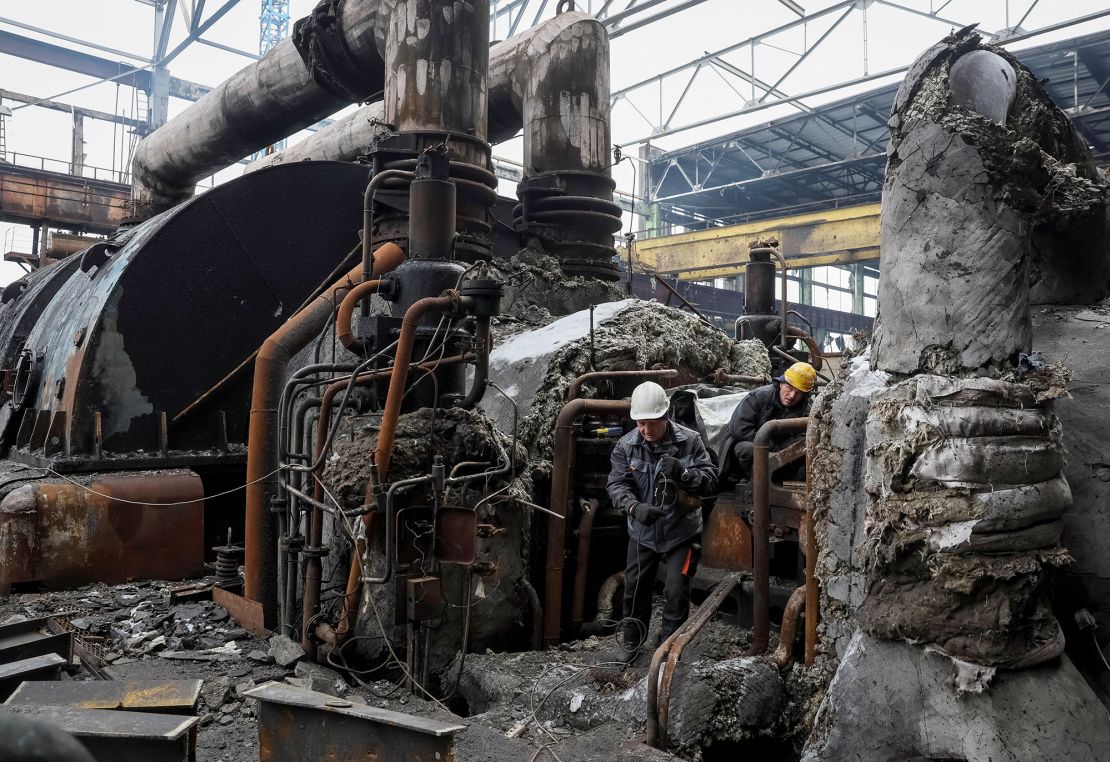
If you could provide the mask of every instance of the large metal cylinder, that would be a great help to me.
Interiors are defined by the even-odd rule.
[[[142,141],[132,162],[134,215],[143,219],[191,198],[200,179],[337,111],[352,100],[318,84],[291,39],[286,39],[260,60],[248,65]],[[384,83],[384,64],[378,49],[374,29],[381,0],[345,0],[340,3],[336,21],[347,55],[360,76],[359,87],[367,93],[380,91]]]
[[[485,140],[487,103],[486,74],[489,63],[489,0],[387,0],[382,9],[388,12],[384,54],[386,71],[390,72],[385,91],[385,117],[387,122],[401,132],[439,131],[443,130],[469,134],[480,139]]]
[[[774,306],[776,278],[776,267],[774,262],[768,261],[752,261],[745,266],[745,295],[744,312],[751,315],[774,314],[775,310]]]

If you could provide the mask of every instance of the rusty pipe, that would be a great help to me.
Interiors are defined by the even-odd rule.
[[[797,326],[788,326],[788,335],[791,337],[801,339],[806,346],[810,356],[810,362],[816,371],[822,370],[824,357],[814,337]]]
[[[654,652],[647,674],[647,744],[660,748],[667,743],[667,724],[669,720],[669,704],[671,680],[682,651],[685,647],[712,618],[724,600],[739,583],[739,575],[731,574],[721,580],[698,608],[695,614],[689,618],[665,641]],[[659,670],[665,658],[667,663],[663,676],[659,679]]]
[[[342,292],[356,285],[362,270],[361,263],[295,314],[262,343],[255,362],[248,436],[246,506],[244,596],[262,603],[267,624],[272,624],[277,593],[276,558],[273,565],[267,562],[270,549],[276,548],[277,538],[268,516],[267,498],[276,495],[280,463],[276,429],[279,403],[285,374],[292,357],[310,343],[331,318],[335,299]],[[390,261],[387,257],[375,274],[382,275]]]
[[[579,628],[583,620],[584,603],[593,524],[600,506],[599,502],[595,497],[584,502],[578,528],[578,557],[576,563],[572,605],[571,625],[575,630]]]
[[[769,614],[770,596],[769,569],[769,546],[770,478],[769,459],[771,440],[778,435],[805,432],[809,418],[774,419],[761,426],[753,441],[752,489],[753,495],[752,557],[753,593],[753,631],[752,642],[747,655],[751,656],[763,654],[766,650],[769,638],[770,626]]]
[[[647,380],[669,378],[673,378],[678,375],[678,371],[674,369],[654,369],[650,370],[618,370],[589,372],[581,375],[572,380],[567,388],[566,397],[568,402],[577,399],[579,390],[583,384],[597,380],[616,378],[641,378]]]
[[[402,323],[395,354],[395,358],[380,427],[375,459],[382,481],[387,480],[397,423],[401,409],[417,327],[425,314],[456,312],[462,304],[462,296],[452,290],[439,297],[425,297],[415,302],[406,310]]]
[[[569,512],[570,477],[575,451],[574,428],[579,418],[588,413],[628,416],[630,402],[623,400],[574,399],[563,406],[556,421],[550,507],[553,515],[548,516],[544,612],[544,640],[547,645],[555,645],[560,638],[565,538],[564,521]]]
[[[818,428],[816,424],[822,419],[824,407],[824,396],[818,396],[810,409],[810,418],[814,425],[807,426],[806,433],[806,508],[803,519],[804,541],[806,602],[805,639],[805,666],[812,666],[815,661],[819,618],[819,592],[816,574],[818,549],[813,511],[813,465],[817,451],[818,437]]]
[[[267,503],[277,492],[279,461],[279,447],[276,438],[277,410],[285,372],[292,357],[311,342],[331,317],[333,300],[338,293],[355,285],[361,273],[360,264],[310,304],[287,321],[264,342],[256,357],[249,424],[246,483],[244,596],[261,603],[267,625],[273,625],[277,595],[276,556],[273,563],[269,562],[270,555],[276,548],[277,538]]]
[[[741,375],[727,373],[723,367],[715,371],[712,377],[713,384],[720,386],[731,384],[761,385],[769,383],[770,379],[766,376]]]
[[[318,420],[313,461],[317,466],[313,474],[313,499],[321,503],[324,497],[323,487],[324,449],[327,445],[331,421],[332,404],[336,395],[351,384],[362,384],[390,376],[393,370],[385,369],[358,374],[353,380],[349,378],[338,380],[329,385],[321,396],[321,412]],[[349,601],[356,595],[361,584],[361,549],[357,541],[353,550],[343,608],[340,619],[331,636],[335,642],[342,642],[353,626],[353,616]],[[322,565],[319,556],[309,555],[305,565],[304,594],[302,602],[303,622],[308,623],[316,614],[320,599]],[[309,547],[316,548],[322,543],[324,518],[323,510],[314,506],[310,518]],[[467,362],[473,357],[469,353],[421,364],[417,367],[433,369],[441,365]],[[309,654],[312,630],[306,626],[302,628],[302,648]],[[368,512],[362,516],[365,529],[364,547],[370,536],[373,514]],[[371,504],[374,483],[372,477],[368,481],[365,497],[365,505]]]
[[[810,618],[806,605],[806,584],[797,588],[791,595],[785,608],[779,635],[779,643],[771,658],[780,669],[785,668],[790,662],[793,652],[794,642],[796,637],[798,620],[803,610],[807,611],[807,625]]]
[[[366,261],[372,261],[374,268],[379,272],[387,272],[396,268],[404,259],[404,251],[396,244],[391,242],[381,246],[368,257],[366,250],[370,243],[363,243],[364,253],[363,264],[364,280],[354,288],[345,296],[340,304],[336,319],[337,338],[349,351],[358,352],[365,350],[361,341],[354,338],[352,328],[352,319],[354,311],[359,302],[367,296],[377,291],[381,284],[381,280],[369,280],[366,274]],[[369,241],[364,230],[364,241]]]

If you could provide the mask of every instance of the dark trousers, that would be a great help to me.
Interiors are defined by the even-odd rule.
[[[696,574],[700,551],[696,537],[683,544],[664,553],[659,553],[630,539],[628,546],[624,593],[624,615],[639,621],[641,628],[629,622],[624,627],[624,642],[627,647],[634,648],[646,641],[651,612],[653,589],[660,561],[665,569],[665,601],[662,616],[661,641],[670,636],[688,617],[690,605],[690,579]]]

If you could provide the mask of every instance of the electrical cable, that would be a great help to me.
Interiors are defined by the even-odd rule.
[[[192,500],[167,502],[145,501],[130,500],[116,496],[96,491],[67,476],[52,469],[44,467],[34,467],[63,480],[91,494],[119,503],[135,505],[167,507],[189,505],[226,496],[244,490],[250,486],[264,481],[286,469],[286,467],[280,467],[254,480],[224,491]]]

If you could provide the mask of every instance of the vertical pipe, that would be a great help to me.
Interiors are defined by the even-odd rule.
[[[769,460],[771,442],[780,435],[805,432],[810,418],[774,419],[762,426],[757,432],[753,442],[752,488],[753,496],[752,555],[753,574],[753,634],[748,656],[764,654],[768,643],[770,629],[769,606],[770,595],[769,574],[769,523],[771,478]]]
[[[547,645],[554,645],[559,641],[561,630],[562,598],[565,540],[565,518],[569,515],[570,477],[575,451],[574,428],[579,418],[588,413],[628,416],[630,403],[626,401],[576,399],[566,404],[560,412],[556,422],[550,508],[554,515],[548,515],[544,615],[544,640]]]

